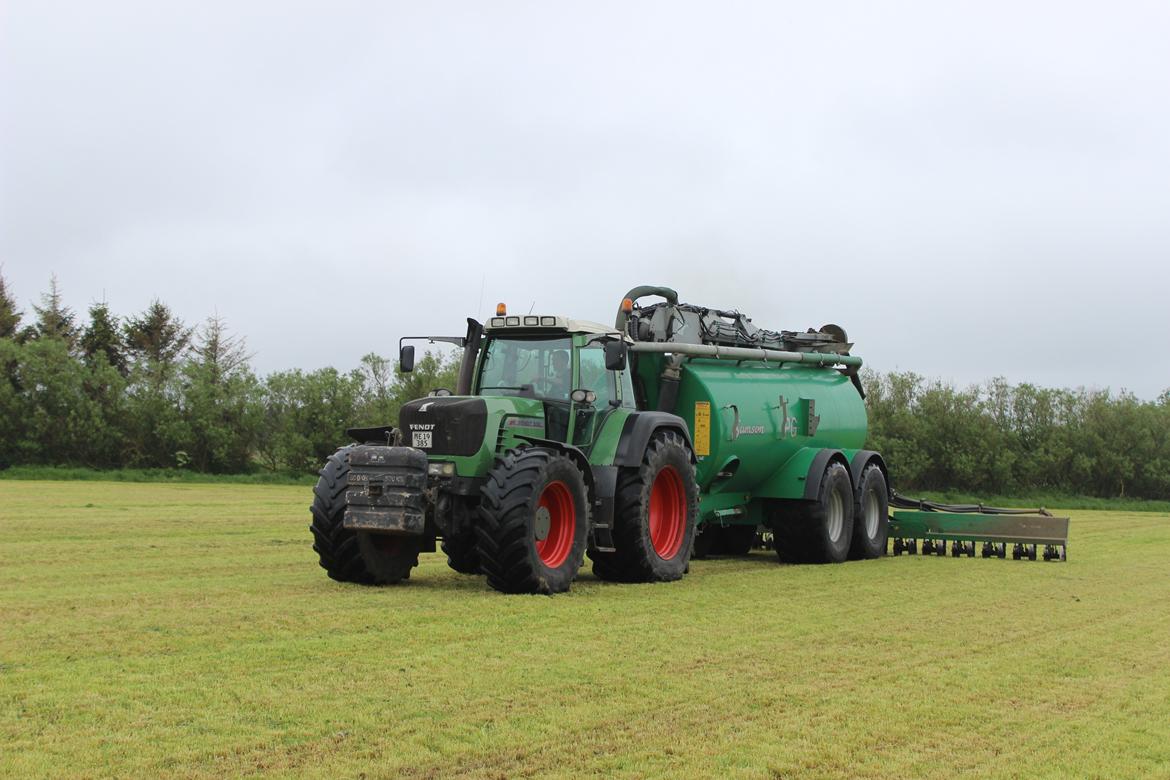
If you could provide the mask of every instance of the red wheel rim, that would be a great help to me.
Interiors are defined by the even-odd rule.
[[[543,564],[551,568],[559,567],[568,557],[573,545],[576,522],[576,511],[571,492],[565,483],[559,480],[547,484],[541,493],[536,511],[543,509],[549,513],[549,529],[545,538],[536,540],[535,549]]]
[[[686,525],[686,498],[682,479],[673,467],[667,466],[658,473],[652,485],[649,504],[649,525],[651,541],[655,551],[663,560],[670,560],[679,552],[684,538]]]

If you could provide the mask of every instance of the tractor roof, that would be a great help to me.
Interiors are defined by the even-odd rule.
[[[557,332],[609,335],[616,337],[623,335],[611,326],[606,326],[592,321],[568,318],[560,316],[540,315],[510,315],[489,318],[484,331],[491,333],[514,331],[521,333]]]

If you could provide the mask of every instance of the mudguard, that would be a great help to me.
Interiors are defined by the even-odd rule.
[[[881,455],[875,451],[859,450],[851,455],[849,462],[849,469],[855,487],[860,486],[861,477],[867,467],[872,464],[878,465],[886,482],[887,493],[890,493],[889,477],[885,462]]]
[[[805,447],[798,451],[754,491],[755,497],[797,500],[815,500],[818,496],[824,473],[830,462],[835,460],[847,466],[849,462],[842,450],[814,447]]]
[[[666,429],[679,433],[686,441],[693,463],[694,455],[690,433],[685,420],[674,414],[656,411],[634,412],[628,416],[622,431],[614,458],[614,466],[636,467],[640,466],[651,437],[658,429]]]

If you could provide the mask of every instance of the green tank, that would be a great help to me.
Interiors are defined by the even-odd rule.
[[[680,416],[691,433],[700,498],[698,552],[742,552],[760,541],[756,530],[763,527],[768,537],[824,526],[832,532],[834,550],[809,551],[809,544],[796,540],[787,547],[802,550],[801,560],[837,560],[851,551],[858,557],[872,557],[884,544],[884,516],[888,490],[885,465],[878,453],[863,450],[867,431],[867,418],[861,386],[856,376],[861,360],[849,354],[851,346],[843,329],[832,325],[804,332],[761,330],[740,313],[679,304],[673,291],[666,288],[635,288],[628,296],[631,301],[646,295],[662,296],[666,302],[618,315],[617,326],[636,335],[633,351],[637,379],[649,407]],[[810,507],[828,508],[830,503],[841,516],[832,522],[805,517]],[[818,503],[826,475],[839,495]],[[875,496],[867,522],[867,493]],[[844,539],[852,524],[858,539]]]
[[[834,448],[858,451],[865,442],[867,423],[864,402],[847,378],[832,370],[794,365],[698,359],[683,364],[676,412],[689,423],[697,456],[697,480],[702,490],[755,492],[802,449]]]

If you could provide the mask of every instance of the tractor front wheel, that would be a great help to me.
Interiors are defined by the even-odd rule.
[[[582,563],[589,527],[589,505],[583,474],[568,457],[540,448],[509,450],[494,466],[481,490],[480,521],[476,527],[477,548],[480,567],[492,587],[506,593],[555,593],[568,591]]]
[[[345,496],[350,468],[349,463],[349,452],[351,445],[338,450],[328,458],[322,469],[318,472],[320,477],[313,490],[314,499],[310,508],[312,517],[310,528],[313,536],[313,549],[318,554],[320,566],[325,569],[329,577],[337,581],[364,584],[374,584],[377,580],[367,567],[362,555],[357,534],[343,527],[346,500]]]
[[[419,536],[395,534],[378,534],[366,532],[357,532],[358,545],[363,562],[377,584],[394,584],[409,578],[411,569],[417,566],[423,539]]]
[[[471,531],[445,536],[442,541],[441,548],[447,557],[449,567],[458,573],[474,575],[480,573],[479,555],[477,550],[475,534]]]
[[[615,553],[591,553],[594,574],[602,579],[625,582],[653,582],[678,580],[686,573],[691,555],[698,512],[698,494],[691,453],[684,439],[676,433],[664,430],[653,437],[638,468],[623,468],[619,475],[615,499],[614,530]]]

